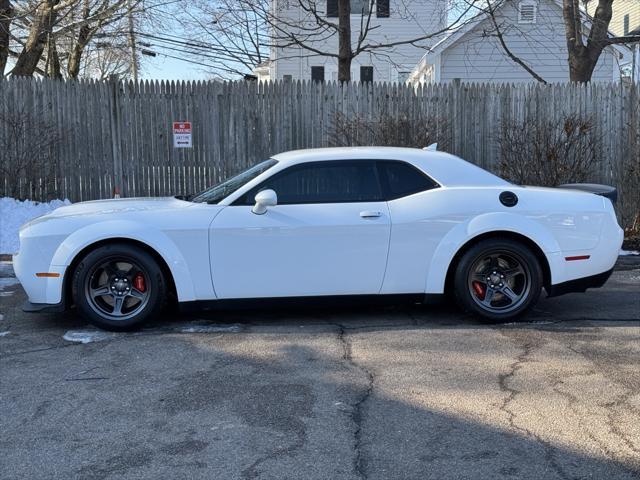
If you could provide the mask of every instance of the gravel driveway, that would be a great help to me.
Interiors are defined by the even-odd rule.
[[[285,310],[244,312],[232,311],[198,315],[169,315],[138,334],[114,334],[96,331],[71,314],[33,316],[18,309],[25,297],[6,263],[0,273],[0,439],[1,479],[139,479],[255,479],[466,479],[488,478],[551,479],[638,479],[640,472],[640,261],[627,258],[604,288],[542,301],[525,324],[484,325],[448,306]]]

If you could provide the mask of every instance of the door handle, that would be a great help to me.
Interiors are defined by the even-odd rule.
[[[380,217],[382,216],[382,212],[378,211],[363,211],[359,213],[362,218],[375,218]]]

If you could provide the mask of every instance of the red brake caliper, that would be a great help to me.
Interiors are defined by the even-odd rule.
[[[475,281],[472,284],[472,285],[477,297],[481,300],[484,300],[486,292],[486,288],[485,287],[481,282]]]
[[[139,273],[134,277],[133,281],[133,285],[137,290],[141,292],[145,292],[146,290],[146,285],[144,276],[140,273]]]

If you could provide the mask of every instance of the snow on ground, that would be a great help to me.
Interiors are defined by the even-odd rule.
[[[224,325],[226,324],[215,324],[207,322],[196,322],[183,325],[177,325],[166,328],[151,327],[132,335],[143,335],[150,332],[155,333],[159,331],[166,333],[237,333],[242,331],[242,326],[238,324]],[[128,334],[117,333],[100,330],[86,329],[88,330],[69,330],[63,335],[63,339],[67,341],[85,344],[90,343],[111,340],[127,335]]]
[[[639,255],[640,255],[640,252],[638,251],[633,251],[621,250],[619,254],[619,256]]]
[[[234,325],[222,325],[210,324],[206,323],[200,324],[196,323],[196,324],[187,325],[180,328],[178,331],[182,333],[208,333],[229,332],[236,333],[241,331],[242,327],[236,324]]]
[[[24,201],[19,201],[8,197],[0,198],[0,254],[13,254],[17,252],[19,247],[19,243],[18,234],[20,226],[36,217],[43,215],[57,208],[70,203],[68,200],[55,200],[46,203],[36,202],[28,200]]]
[[[117,334],[115,333],[98,330],[87,330],[75,331],[71,330],[64,333],[63,339],[72,342],[82,343],[83,344],[108,340],[115,338]]]

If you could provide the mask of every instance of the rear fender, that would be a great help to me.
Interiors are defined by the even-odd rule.
[[[503,231],[519,234],[533,241],[542,251],[548,261],[551,275],[551,283],[554,283],[554,279],[562,270],[561,254],[559,245],[552,233],[537,222],[524,216],[503,212],[497,212],[479,215],[459,224],[448,232],[437,247],[427,273],[426,293],[444,293],[447,272],[455,256],[464,246],[475,238],[486,233]]]
[[[115,239],[128,239],[141,242],[153,249],[165,260],[171,272],[176,289],[179,301],[189,301],[196,300],[194,288],[190,273],[184,258],[173,241],[161,231],[153,228],[146,224],[142,225],[138,223],[125,220],[115,220],[91,224],[76,231],[67,237],[55,252],[51,263],[52,267],[61,268],[69,267],[78,253],[90,245],[104,240]]]

